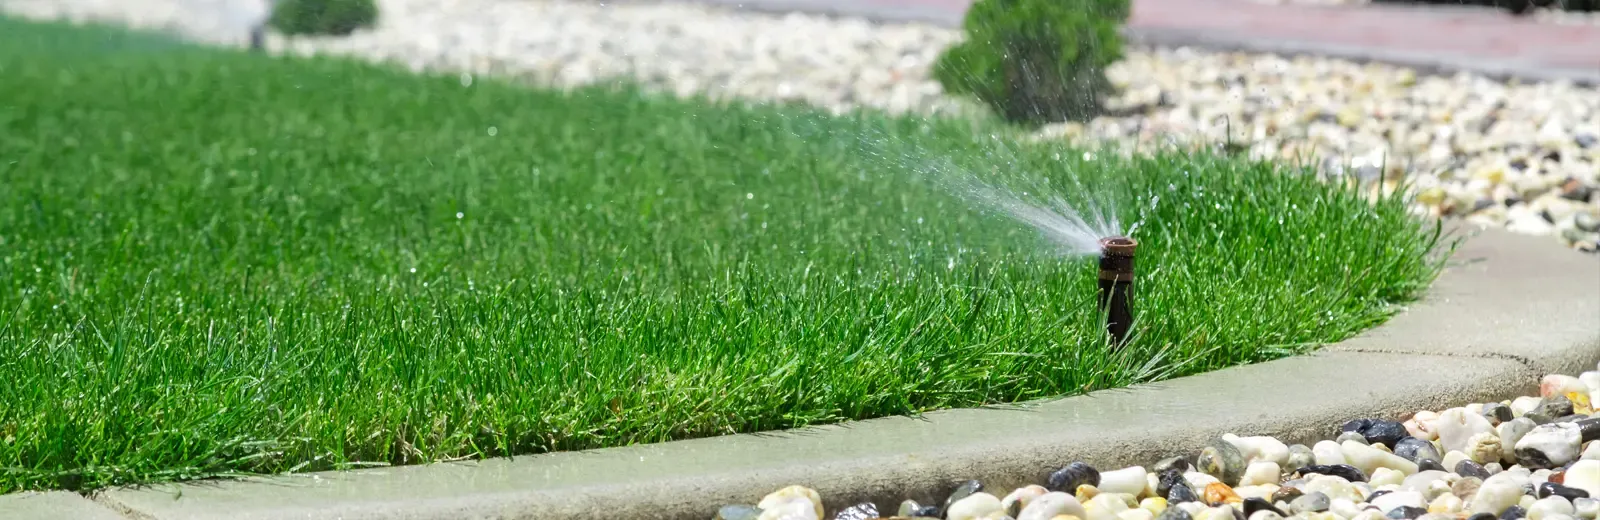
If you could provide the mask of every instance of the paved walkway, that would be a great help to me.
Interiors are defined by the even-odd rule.
[[[1411,7],[1386,5],[1346,6],[1271,5],[1240,0],[1133,0],[1133,13],[1126,30],[1135,40],[1164,45],[1192,45],[1232,50],[1284,53],[1303,53],[1388,62],[1432,70],[1468,70],[1496,76],[1512,76],[1530,79],[1565,79],[1600,85],[1600,25],[1560,25],[1511,16],[1503,11],[1472,8]],[[926,22],[950,26],[957,25],[971,0],[688,0],[754,9],[858,15],[882,20]]]

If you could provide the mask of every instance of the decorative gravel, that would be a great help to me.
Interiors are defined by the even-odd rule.
[[[798,485],[777,490],[753,504],[723,506],[717,520],[855,520],[881,517],[962,520],[1354,520],[1416,519],[1433,520],[1595,520],[1600,512],[1600,416],[1590,404],[1600,399],[1600,370],[1576,376],[1553,374],[1541,379],[1538,394],[1495,403],[1476,403],[1440,411],[1419,411],[1403,422],[1377,418],[1356,418],[1314,445],[1287,444],[1272,437],[1225,434],[1198,452],[1176,456],[1147,465],[1107,470],[1077,461],[1050,474],[1046,481],[1009,491],[986,489],[978,480],[963,483],[941,503],[921,504],[909,500],[889,508],[866,502],[826,515],[818,492]]]
[[[1330,6],[1363,6],[1369,4],[1380,3],[1396,6],[1430,9],[1470,9],[1489,10],[1487,6],[1465,6],[1458,4],[1437,4],[1394,2],[1375,2],[1371,0],[1250,0],[1258,3],[1276,5],[1292,4]],[[1536,7],[1520,16],[1545,23],[1573,25],[1600,24],[1600,11],[1570,11],[1559,9],[1553,5],[1549,7]],[[1499,10],[1508,17],[1515,16],[1504,10]],[[1561,0],[1554,0],[1558,5]]]
[[[1600,90],[1564,82],[1505,83],[1474,75],[1422,76],[1408,68],[1335,60],[1179,49],[1134,49],[1108,73],[1124,91],[1109,102],[1116,112],[1085,124],[1059,124],[1042,129],[1037,136],[1092,143],[1213,145],[1230,138],[1256,157],[1293,158],[1316,152],[1328,171],[1379,189],[1393,189],[1403,178],[1415,187],[1421,211],[1558,239],[1583,251],[1600,251]],[[704,93],[716,98],[802,101],[842,111],[858,107],[929,114],[972,111],[972,103],[946,96],[928,73],[938,52],[961,37],[955,30],[918,24],[875,25],[865,21],[796,14],[778,16],[693,5],[522,0],[378,0],[384,16],[379,27],[346,37],[289,40],[269,34],[269,52],[342,54],[402,64],[412,69],[512,76],[542,84],[568,86],[625,78],[679,94]],[[110,21],[140,27],[171,30],[214,44],[245,45],[249,28],[266,10],[260,3],[216,0],[0,0],[0,10],[36,18]]]

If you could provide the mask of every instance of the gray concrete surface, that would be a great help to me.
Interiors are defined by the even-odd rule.
[[[130,518],[72,492],[23,492],[4,495],[0,495],[0,520],[39,520],[50,519],[73,520],[126,520]]]
[[[288,519],[627,518],[706,519],[724,503],[753,503],[770,491],[792,483],[816,487],[831,509],[870,499],[887,508],[906,497],[929,499],[945,494],[960,479],[977,478],[998,489],[1042,480],[1048,472],[1076,459],[1107,468],[1149,463],[1174,453],[1191,452],[1221,433],[1273,435],[1294,443],[1327,438],[1344,419],[1369,416],[1400,418],[1412,412],[1535,393],[1538,377],[1555,368],[1572,373],[1600,362],[1600,315],[1584,314],[1600,306],[1600,263],[1549,240],[1529,239],[1496,230],[1470,240],[1427,298],[1379,328],[1316,354],[1233,368],[1170,381],[1012,407],[944,411],[917,418],[888,418],[768,434],[740,435],[601,450],[483,461],[258,479],[250,482],[210,482],[105,491],[96,499],[152,519]]]

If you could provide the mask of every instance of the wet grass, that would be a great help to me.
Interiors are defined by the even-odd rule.
[[[280,59],[192,47],[116,31],[0,21],[0,382],[0,489],[83,488],[244,472],[300,471],[625,445],[1057,396],[1291,355],[1372,326],[1425,287],[1437,269],[1435,228],[1407,217],[1398,198],[1375,202],[1274,166],[1214,156],[1169,154],[1125,160],[1043,145],[1010,145],[985,123],[859,115],[839,117],[796,107],[739,107],[656,97],[617,87],[562,93],[452,76],[425,77],[333,59]],[[1072,178],[1113,196],[1122,222],[1140,222],[1139,337],[1117,354],[1106,349],[1094,304],[1093,260],[1056,255],[1037,232],[972,207],[926,178],[939,170],[1017,176],[1073,199]]]

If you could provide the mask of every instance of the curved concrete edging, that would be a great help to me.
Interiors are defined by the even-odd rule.
[[[1535,393],[1539,376],[1554,372],[1575,374],[1600,362],[1600,263],[1546,239],[1493,230],[1469,239],[1424,299],[1377,328],[1316,353],[1156,383],[1009,408],[962,409],[765,434],[750,434],[609,449],[470,462],[111,490],[94,495],[95,502],[130,519],[460,519],[465,518],[708,519],[722,503],[752,503],[784,485],[803,484],[819,490],[831,510],[869,499],[888,509],[905,497],[935,499],[964,479],[975,478],[996,489],[1041,482],[1048,472],[1077,459],[1106,468],[1148,463],[1173,454],[1192,452],[1219,434],[1274,435],[1286,441],[1308,443],[1325,437],[1348,418],[1375,416],[1399,418],[1411,412],[1507,398]],[[0,497],[0,517],[4,517],[6,497]]]

